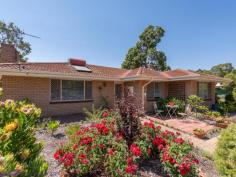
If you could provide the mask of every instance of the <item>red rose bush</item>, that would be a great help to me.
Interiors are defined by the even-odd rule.
[[[167,174],[174,177],[182,177],[180,176],[191,177],[198,176],[197,171],[197,167],[198,161],[193,156],[191,152],[193,147],[192,145],[181,138],[179,133],[176,134],[169,131],[162,131],[160,126],[155,125],[153,122],[145,122],[142,127],[140,136],[128,147],[125,139],[123,136],[123,132],[119,132],[116,126],[115,117],[104,115],[99,122],[88,127],[81,127],[76,133],[69,137],[69,142],[60,146],[53,156],[63,167],[66,172],[71,176],[101,175],[108,176],[124,176],[126,177],[138,175],[139,164],[141,161],[155,158],[159,158]],[[106,114],[110,114],[107,111]]]

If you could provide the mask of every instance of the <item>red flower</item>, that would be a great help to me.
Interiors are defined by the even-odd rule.
[[[176,132],[177,137],[178,136],[182,134],[180,132]]]
[[[194,159],[193,162],[193,163],[198,164],[199,164],[199,160],[198,159]]]
[[[174,165],[176,162],[176,160],[171,157],[169,157],[169,160],[170,164]]]
[[[130,146],[130,148],[131,152],[136,156],[140,156],[141,155],[141,151],[139,147],[137,145],[133,144]]]
[[[102,116],[103,118],[108,117],[109,113],[108,115],[108,111],[107,113],[106,111],[102,113]]]
[[[80,141],[80,145],[86,145],[91,143],[92,142],[92,138],[90,137],[84,137],[86,138],[82,138]]]
[[[179,167],[180,173],[183,177],[184,176],[188,174],[190,170],[191,165],[188,163],[182,163]]]
[[[108,153],[109,155],[113,155],[114,153],[113,149],[108,149]]]
[[[127,160],[127,164],[129,165],[133,164],[133,158],[132,157],[128,157]]]
[[[65,153],[61,159],[60,159],[63,164],[64,162],[64,166],[68,167],[72,165],[74,157],[75,157],[74,153]]]
[[[105,145],[103,144],[99,144],[100,149],[104,149],[105,147]]]
[[[162,155],[162,161],[165,162],[169,161],[170,157],[168,153],[166,152],[168,151],[164,151]]]
[[[84,153],[78,155],[79,160],[80,159],[83,159],[87,158],[86,154],[82,154]]]
[[[132,165],[128,165],[125,170],[127,174],[128,173],[131,174],[135,174],[137,170],[138,166],[137,168],[137,165],[133,164]]]
[[[123,134],[120,132],[119,131],[116,135],[116,140],[119,141],[123,139]]]
[[[144,126],[147,127],[152,128],[150,129],[155,129],[155,126],[153,122],[144,122]]]
[[[76,150],[78,148],[78,144],[74,144],[72,147],[73,150]]]
[[[161,143],[158,147],[158,150],[161,151],[162,151],[164,147]]]
[[[162,138],[158,136],[156,136],[153,140],[152,142],[154,146],[155,145],[157,147],[161,145],[164,147],[166,145],[166,141]]]
[[[173,140],[175,141],[174,142],[179,144],[183,144],[185,141],[181,138],[177,138]]]
[[[100,133],[104,135],[107,135],[109,133],[109,129],[106,127],[104,123],[99,123],[95,125],[95,126]]]
[[[60,149],[58,150],[54,153],[54,159],[55,159],[57,160],[61,158],[64,152],[64,151]]]
[[[88,159],[82,159],[82,161],[81,162],[86,165],[87,163],[88,165],[89,161]]]

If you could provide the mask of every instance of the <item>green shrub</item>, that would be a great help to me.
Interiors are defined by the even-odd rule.
[[[105,114],[109,112],[108,111],[104,109],[99,109],[101,108],[97,109],[93,108],[92,111],[90,111],[85,108],[84,107],[84,112],[86,116],[86,120],[91,121],[97,121],[101,119],[104,115],[106,116]],[[106,115],[108,116],[110,115]]]
[[[47,126],[52,135],[53,135],[55,131],[59,128],[60,124],[60,122],[58,121],[52,121],[48,122]]]
[[[234,177],[236,174],[236,124],[231,124],[221,135],[218,142],[217,147],[215,154],[215,163],[218,170],[221,175],[226,177]]]
[[[74,125],[70,125],[66,128],[65,133],[67,136],[70,136],[74,134],[78,131],[80,130],[81,126],[80,124],[72,124]]]
[[[0,176],[12,176],[13,173],[15,176],[26,177],[42,177],[46,175],[47,169],[47,164],[40,155],[42,148],[42,144],[36,142],[36,139],[34,135],[35,126],[37,121],[41,114],[41,110],[32,104],[26,104],[22,102],[17,102],[17,103],[12,100],[7,100],[4,102],[0,102],[0,154],[1,158],[0,169]]]
[[[178,106],[177,112],[185,112],[185,102],[182,100],[175,98],[171,98],[167,100],[169,101],[167,102],[172,102],[176,105]]]
[[[190,105],[194,111],[196,115],[197,118],[198,116],[197,117],[198,113],[197,115],[198,112],[204,113],[208,111],[208,108],[207,107],[202,105],[202,104],[204,101],[202,98],[195,95],[190,95],[187,99],[187,103],[190,104]]]

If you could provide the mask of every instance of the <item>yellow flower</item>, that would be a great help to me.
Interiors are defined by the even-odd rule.
[[[27,159],[30,154],[30,150],[28,149],[24,149],[21,153],[21,157],[23,160]]]
[[[7,141],[10,137],[12,133],[10,132],[6,133],[5,133],[0,136],[0,140],[3,141]]]
[[[18,163],[17,162],[15,169],[16,170],[22,172],[24,170],[24,166]]]
[[[13,101],[15,100],[7,99],[5,102],[5,107],[8,109],[15,109],[16,105],[17,104]]]
[[[5,171],[5,170],[4,166],[0,165],[0,173],[4,173]]]
[[[10,124],[5,125],[4,129],[6,132],[10,132],[15,130],[16,128],[17,130],[18,124],[18,123],[14,121],[15,122],[8,123]]]

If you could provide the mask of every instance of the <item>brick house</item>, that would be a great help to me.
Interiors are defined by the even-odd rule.
[[[91,109],[93,107],[99,107],[105,99],[109,107],[113,107],[117,99],[121,97],[125,89],[128,89],[139,98],[146,112],[153,111],[153,102],[160,97],[165,98],[170,97],[174,97],[185,100],[190,95],[194,94],[203,97],[207,105],[215,104],[215,87],[217,82],[229,82],[229,80],[214,76],[195,73],[191,71],[178,69],[164,72],[160,72],[147,68],[140,67],[136,69],[130,70],[87,64],[85,60],[71,59],[64,63],[20,63],[17,51],[11,45],[2,44],[0,50],[0,74],[2,87],[4,91],[3,100],[8,99],[21,100],[25,98],[29,99],[38,106],[42,108],[44,116],[73,114],[83,112],[83,108]]]

